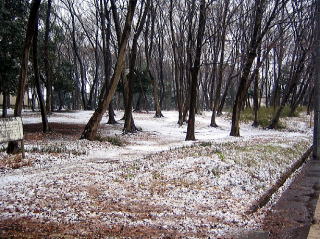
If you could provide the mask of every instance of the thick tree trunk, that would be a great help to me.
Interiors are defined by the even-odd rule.
[[[36,84],[36,88],[39,102],[41,112],[42,124],[43,128],[43,132],[46,133],[50,131],[47,117],[46,108],[42,92],[40,82],[39,72],[38,63],[38,16],[35,24],[35,30],[33,40],[33,55],[32,53],[33,60],[33,64],[34,76]]]
[[[125,115],[125,121],[123,131],[124,134],[129,133],[133,133],[137,131],[132,114],[133,100],[133,81],[134,75],[129,73],[127,77],[127,82],[125,82],[124,86],[124,90],[126,97],[125,112],[124,117]]]
[[[195,140],[195,126],[194,128],[195,120],[195,113],[197,94],[198,78],[198,73],[200,69],[200,64],[202,47],[202,43],[205,30],[206,18],[206,5],[205,0],[201,0],[199,14],[199,24],[197,36],[197,43],[195,55],[194,65],[192,69],[191,70],[191,79],[190,100],[189,117],[186,138],[186,140]]]
[[[253,33],[248,48],[248,52],[246,56],[246,60],[243,68],[239,86],[237,92],[236,97],[233,108],[232,115],[232,124],[231,129],[230,136],[240,136],[240,113],[242,109],[244,102],[246,98],[247,92],[249,86],[248,82],[248,78],[254,60],[256,56],[256,52],[266,31],[266,27],[264,33],[260,33],[263,15],[264,4],[264,0],[260,0],[255,2],[255,11],[254,20]]]
[[[255,52],[250,52],[243,70],[242,76],[240,80],[240,85],[239,85],[235,101],[233,108],[232,117],[232,125],[231,129],[230,136],[240,136],[240,113],[242,109],[244,101],[246,98],[248,88],[247,83],[251,68],[252,65],[256,55]]]
[[[137,0],[130,0],[129,3],[125,24],[121,38],[118,57],[112,78],[110,83],[106,91],[107,93],[104,97],[102,101],[100,101],[97,108],[92,116],[88,122],[81,136],[81,140],[82,139],[94,140],[97,134],[97,131],[103,115],[106,111],[109,105],[116,90],[116,88],[121,77],[122,72],[124,68],[127,45],[131,30],[131,26],[134,13],[137,2]]]
[[[21,62],[21,66],[19,78],[19,83],[17,92],[17,96],[15,105],[14,116],[17,117],[21,117],[22,110],[23,106],[23,102],[25,91],[26,82],[27,76],[28,65],[29,59],[30,49],[32,45],[32,41],[34,36],[35,29],[35,25],[38,11],[40,6],[41,0],[32,0],[31,4],[30,13],[28,20],[26,35],[22,57]],[[17,153],[18,151],[18,142],[16,141],[11,141],[8,145],[7,153]]]

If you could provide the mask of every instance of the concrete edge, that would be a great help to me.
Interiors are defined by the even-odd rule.
[[[315,211],[314,213],[313,222],[310,227],[309,233],[307,239],[319,239],[320,237],[320,202],[319,197],[318,199]]]

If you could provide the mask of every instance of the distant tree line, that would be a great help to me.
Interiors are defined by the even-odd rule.
[[[239,126],[241,111],[247,107],[252,107],[254,114],[254,127],[259,125],[258,116],[260,106],[273,107],[275,112],[268,128],[276,128],[282,111],[287,105],[293,115],[299,106],[305,105],[310,113],[313,106],[314,90],[313,76],[314,66],[312,59],[315,25],[315,0],[177,0],[86,0],[82,1],[70,0],[35,0],[31,1],[19,0],[0,0],[0,91],[6,100],[9,94],[23,94],[26,88],[31,96],[38,100],[45,126],[46,114],[56,110],[95,110],[83,133],[81,138],[94,139],[102,116],[108,111],[109,123],[116,123],[114,116],[114,109],[124,109],[124,133],[137,131],[131,111],[155,110],[155,117],[163,117],[162,110],[176,109],[179,113],[177,121],[180,125],[188,123],[187,140],[193,140],[195,115],[203,110],[211,110],[212,114],[210,125],[214,128],[218,126],[216,119],[227,108],[232,109],[232,125],[230,135],[240,136]],[[3,106],[3,116],[6,117],[7,100]],[[18,104],[16,102],[15,115],[21,114]],[[48,131],[50,127],[44,126],[44,131]],[[34,9],[34,20],[30,19]],[[28,33],[31,38],[28,46]]]

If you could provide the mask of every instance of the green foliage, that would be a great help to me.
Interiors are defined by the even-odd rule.
[[[152,80],[148,72],[144,69],[136,69],[134,70],[133,79],[133,94],[138,93],[142,91],[146,94],[147,94],[151,93],[152,87],[151,88]],[[119,92],[123,90],[123,86],[124,87],[122,82],[121,81],[118,85],[117,90]],[[129,77],[129,75],[126,76]],[[127,80],[129,79],[124,79]]]
[[[142,92],[141,91],[141,90],[147,93],[150,89],[151,83],[151,79],[149,73],[145,70],[136,69],[135,71],[134,84],[134,93]]]
[[[62,91],[63,93],[67,93],[72,92],[72,91],[74,87],[74,83],[72,79],[73,67],[70,62],[63,60],[56,66],[53,76],[54,77],[53,84],[55,90],[58,91]]]
[[[225,160],[225,156],[222,152],[218,151],[216,153],[221,161],[224,161]]]
[[[28,12],[28,1],[22,0],[17,0],[13,1],[7,0],[2,0],[0,3],[0,68],[1,81],[0,82],[0,92],[7,89],[10,93],[14,93],[17,87],[20,64],[25,34],[25,30]]]
[[[272,119],[275,112],[274,108],[272,107],[260,107],[258,113],[258,121],[259,125],[263,127],[267,127],[270,123]],[[247,123],[253,122],[254,118],[254,113],[253,109],[249,108],[245,108],[241,113],[240,120]],[[290,108],[289,106],[285,106],[281,113],[280,118],[286,117],[290,117],[294,116],[295,117],[299,116],[299,113],[305,111],[305,107],[298,107],[294,114],[295,115],[290,115]],[[280,121],[278,128],[284,128]]]

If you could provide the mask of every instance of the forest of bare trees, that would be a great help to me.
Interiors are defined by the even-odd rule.
[[[195,115],[204,110],[212,111],[210,126],[218,127],[216,120],[224,111],[230,110],[232,114],[231,136],[240,136],[240,118],[243,108],[251,108],[254,115],[253,126],[259,126],[259,109],[263,107],[272,108],[274,113],[267,128],[277,128],[282,111],[288,108],[292,116],[300,106],[305,106],[309,114],[313,108],[314,88],[314,67],[312,55],[314,51],[315,25],[315,1],[311,0],[300,1],[294,0],[163,0],[86,0],[82,1],[70,0],[34,0],[21,6],[21,12],[10,11],[19,1],[0,0],[1,18],[7,20],[13,17],[12,28],[22,29],[19,37],[25,39],[23,45],[21,40],[13,43],[19,44],[23,54],[22,61],[18,53],[8,53],[12,59],[0,68],[1,78],[0,91],[6,100],[8,94],[17,95],[15,116],[21,115],[22,100],[25,90],[33,98],[31,108],[38,99],[42,114],[44,132],[49,130],[46,115],[59,110],[95,110],[80,138],[95,139],[100,120],[107,111],[110,124],[117,123],[114,117],[114,109],[124,109],[124,133],[134,132],[138,130],[134,123],[132,111],[155,111],[155,117],[163,117],[162,110],[176,110],[180,113],[176,123],[181,125],[188,122],[187,140],[194,140]],[[8,64],[20,61],[20,70],[11,69]],[[5,42],[1,40],[1,48],[10,51]],[[3,117],[10,102],[4,101]],[[8,26],[1,31],[11,31]],[[29,60],[33,63],[29,70],[28,64]]]

